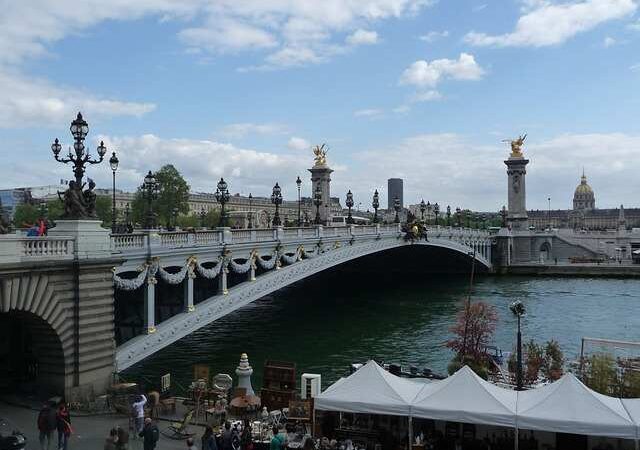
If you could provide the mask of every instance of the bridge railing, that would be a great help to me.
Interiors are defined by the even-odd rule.
[[[63,237],[59,236],[53,237],[46,236],[40,237],[15,236],[2,236],[0,239],[0,263],[12,263],[33,260],[42,260],[51,259],[60,260],[73,259],[74,255],[74,240],[70,237]]]

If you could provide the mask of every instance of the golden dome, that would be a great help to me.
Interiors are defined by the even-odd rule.
[[[577,195],[582,194],[593,194],[593,191],[591,187],[587,184],[587,180],[585,175],[583,174],[581,178],[581,183],[577,187],[575,190],[575,194]]]

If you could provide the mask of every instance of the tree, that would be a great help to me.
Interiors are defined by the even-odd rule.
[[[25,228],[34,225],[40,216],[40,209],[34,205],[29,203],[23,203],[16,206],[14,212],[13,219],[13,223],[15,228]]]
[[[524,378],[523,380],[525,385],[532,385],[537,382],[541,368],[544,366],[545,360],[543,347],[537,344],[532,340],[525,344],[524,351],[526,355],[525,364]]]
[[[545,378],[550,381],[556,381],[563,375],[564,357],[558,342],[552,339],[545,344],[545,359],[542,371]]]
[[[158,215],[160,222],[169,225],[173,216],[173,210],[177,209],[180,214],[189,214],[189,207],[188,203],[190,188],[185,180],[176,168],[172,165],[165,165],[159,171],[155,173],[156,179],[159,184],[159,191],[158,198],[154,206],[154,210]]]
[[[489,357],[486,347],[491,343],[497,322],[497,315],[495,307],[484,302],[476,302],[464,307],[458,314],[456,322],[451,330],[454,334],[454,338],[448,341],[446,345],[456,352],[451,367],[461,363],[468,364],[473,368],[473,366],[486,370],[489,365]]]
[[[106,228],[111,228],[112,208],[112,199],[108,196],[100,196],[96,198],[96,213],[98,217],[102,222],[102,226]]]
[[[615,387],[618,383],[615,362],[613,355],[601,353],[603,354],[594,354],[587,359],[588,366],[588,370],[583,380],[588,387],[602,394],[607,395],[612,394],[615,389]]]

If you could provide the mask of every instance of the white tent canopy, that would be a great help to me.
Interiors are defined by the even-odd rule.
[[[522,429],[634,439],[640,438],[640,399],[620,399],[606,396],[592,391],[571,374],[564,375],[560,380],[540,388],[518,392],[498,387],[480,378],[470,368],[465,367],[446,379],[432,383],[422,384],[390,374],[372,360],[349,377],[341,379],[315,398],[315,409],[322,410],[376,414],[401,415],[411,418],[423,418],[517,428]]]
[[[442,420],[510,427],[515,427],[516,421],[516,392],[500,388],[480,378],[469,367],[465,366],[453,375],[439,382],[426,385],[421,391],[413,402],[412,413],[413,417],[428,418]]]
[[[314,399],[315,409],[359,413],[383,414],[409,416],[411,402],[423,385],[391,374],[374,362],[375,361],[370,361],[349,377],[340,380]]]
[[[606,396],[595,392],[584,385],[573,374],[566,374],[560,380],[540,388],[527,391],[518,392],[517,413],[517,426],[521,429],[526,429],[578,434],[614,437],[632,439],[636,438],[636,426],[632,421],[625,409],[620,399]]]

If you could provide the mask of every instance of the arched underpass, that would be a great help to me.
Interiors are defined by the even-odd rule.
[[[57,334],[46,321],[32,313],[20,311],[11,311],[7,313],[0,313],[0,371],[0,390],[6,393],[19,393],[36,394],[43,398],[50,395],[60,395],[65,392],[65,361],[62,344]]]

